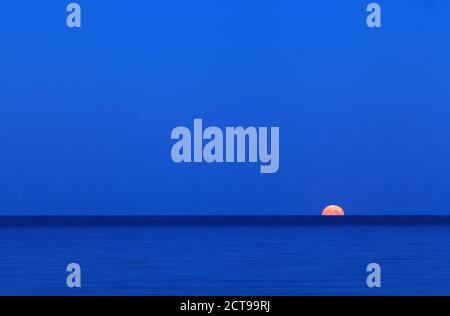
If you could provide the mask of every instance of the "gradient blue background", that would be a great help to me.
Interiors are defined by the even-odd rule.
[[[171,0],[143,1],[78,1],[82,7],[82,29],[68,29],[65,24],[67,1],[2,1],[0,14],[0,214],[318,214],[326,204],[340,204],[351,214],[450,214],[450,2],[445,0],[383,1],[382,29],[368,29],[365,23],[367,1],[305,1]],[[280,171],[272,175],[259,174],[259,164],[176,165],[170,159],[170,131],[178,125],[191,125],[194,118],[203,118],[205,125],[230,126],[279,126],[281,135]]]

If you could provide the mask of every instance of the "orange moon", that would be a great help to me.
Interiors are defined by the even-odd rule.
[[[344,215],[344,211],[341,207],[334,205],[329,205],[331,206],[327,206],[322,212],[322,215],[325,216],[342,216]]]

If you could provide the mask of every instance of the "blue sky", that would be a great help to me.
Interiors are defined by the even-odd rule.
[[[0,214],[319,214],[327,204],[339,204],[350,214],[450,214],[450,89],[450,10],[448,1],[382,1],[382,29],[369,29],[366,25],[366,1],[205,1],[163,0],[123,2],[79,1],[82,8],[82,29],[68,29],[65,24],[65,1],[28,1],[3,3],[0,15],[2,46],[0,53]],[[226,126],[278,126],[280,130],[280,170],[274,174],[259,174],[259,164],[174,164],[170,157],[172,129],[179,125],[192,126],[194,118],[202,118],[205,125]]]

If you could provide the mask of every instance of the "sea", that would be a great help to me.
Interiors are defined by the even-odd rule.
[[[450,216],[354,216],[332,217],[308,216],[92,216],[81,217],[61,216],[44,216],[7,217],[0,217],[0,295],[197,295],[269,296],[298,295],[450,295]],[[66,270],[69,263],[77,263],[80,267],[81,288],[68,288],[66,280],[69,274]],[[371,273],[367,268],[372,262],[379,265],[380,287],[368,287],[367,279]]]

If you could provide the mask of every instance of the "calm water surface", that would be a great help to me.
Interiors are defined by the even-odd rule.
[[[343,295],[348,294],[367,295],[374,294],[415,295],[450,294],[450,217],[356,217],[334,218],[308,217],[66,217],[30,218],[4,217],[0,219],[0,294],[51,295],[290,295]],[[82,266],[82,289],[66,289],[66,265],[72,261]],[[366,287],[366,265],[372,262],[380,263],[382,270],[382,289],[370,289]]]

